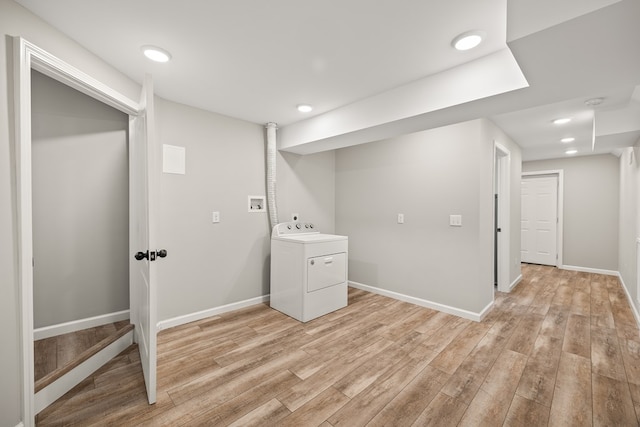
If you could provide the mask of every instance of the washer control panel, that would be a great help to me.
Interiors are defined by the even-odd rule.
[[[280,236],[284,235],[299,234],[314,233],[318,233],[313,223],[293,222],[287,222],[283,223],[280,223],[275,226],[273,231],[273,235]]]

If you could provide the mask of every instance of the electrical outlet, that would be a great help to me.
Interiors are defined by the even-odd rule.
[[[449,225],[452,226],[461,227],[462,225],[462,219],[461,215],[450,215],[450,221]]]
[[[397,223],[400,224],[404,224],[404,214],[400,213],[397,216]]]
[[[220,221],[220,212],[216,211],[214,211],[212,215],[212,222],[215,223],[219,223]]]

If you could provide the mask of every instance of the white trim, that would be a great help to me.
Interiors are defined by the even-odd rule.
[[[60,378],[44,388],[35,394],[35,413],[37,414],[50,405],[78,384],[91,375],[97,370],[119,354],[133,344],[133,331],[130,331],[76,367]]]
[[[627,297],[627,299],[631,307],[638,327],[640,327],[640,314],[636,306],[633,302],[633,300],[626,285],[622,276],[619,272],[618,277],[621,283]]]
[[[510,292],[520,283],[523,278],[522,274],[520,274],[509,286],[509,292]]]
[[[480,322],[492,307],[494,303],[492,300],[481,312],[473,312],[415,297],[367,285],[352,281],[348,281],[348,286],[384,296],[394,299],[433,309],[467,319]]]
[[[640,304],[640,238],[639,236],[636,240],[636,288],[637,292],[636,297],[638,303]]]
[[[557,170],[548,170],[538,171],[522,172],[521,177],[530,176],[558,175],[557,211],[558,219],[556,233],[557,231],[557,259],[556,266],[561,269],[563,265],[563,234],[564,212],[564,172],[562,168]]]
[[[34,336],[33,319],[33,263],[31,165],[31,69],[36,70],[129,115],[139,115],[139,105],[135,102],[33,44],[20,37],[13,37],[14,61],[14,98],[15,144],[17,218],[19,299],[21,347],[22,407],[22,417],[25,427],[32,427],[35,423],[34,368],[33,340]]]
[[[178,326],[220,314],[267,302],[268,302],[270,298],[269,295],[265,295],[233,303],[196,312],[164,320],[158,322],[157,327],[158,332],[162,330]]]
[[[619,272],[614,270],[610,270],[594,268],[567,265],[563,265],[558,267],[560,269],[582,272],[598,274],[614,276],[619,276]]]
[[[498,175],[499,182],[494,183],[494,191],[497,190],[498,198],[498,217],[500,224],[501,231],[498,237],[498,290],[504,292],[509,292],[510,262],[511,247],[510,243],[511,225],[511,157],[511,153],[506,147],[499,143],[494,141],[494,181]]]
[[[139,104],[104,84],[35,45],[21,38],[19,38],[24,44],[25,51],[29,57],[30,67],[97,100],[129,115],[138,115],[139,109]]]
[[[18,425],[15,426],[17,427],[24,427],[24,425],[21,421]]]
[[[130,316],[129,310],[124,310],[122,311],[116,312],[68,322],[34,329],[33,336],[33,340],[39,340],[72,332],[95,327],[124,320],[128,320]]]

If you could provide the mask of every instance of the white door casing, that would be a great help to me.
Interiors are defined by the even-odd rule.
[[[130,135],[130,245],[130,309],[131,323],[135,325],[134,332],[135,340],[138,344],[149,404],[156,402],[156,362],[157,314],[155,309],[157,298],[157,287],[155,283],[156,269],[151,252],[155,251],[154,231],[155,173],[157,169],[155,144],[153,143],[155,135],[153,92],[153,83],[150,75],[145,75],[140,102],[140,115],[130,117],[129,131]],[[147,252],[147,257],[137,261],[132,255],[138,252]]]
[[[91,97],[133,117],[137,117],[141,109],[137,103],[19,36],[13,38],[14,66],[13,74],[14,88],[15,147],[17,217],[19,310],[21,343],[20,347],[22,363],[21,369],[22,391],[22,426],[27,427],[35,426],[33,328],[33,255],[32,232],[31,142],[31,69],[36,70]],[[145,310],[152,322],[147,329],[152,337],[148,341],[152,358],[148,363],[153,365],[153,377],[155,382],[155,331],[156,302],[154,293],[148,293],[149,300]],[[154,166],[151,170],[157,170],[155,158],[147,156],[145,164],[152,162]],[[146,94],[145,99],[153,99],[152,87]],[[151,269],[148,283],[153,285],[153,273]],[[151,123],[153,123],[153,104],[151,103]],[[149,114],[149,103],[144,108]],[[154,381],[153,394],[155,401],[155,383]],[[155,191],[148,191],[152,196]],[[153,236],[152,228],[149,236]]]
[[[497,195],[499,195],[498,202],[498,211],[494,213],[498,215],[498,225],[501,231],[498,233],[497,240],[497,270],[498,276],[497,287],[500,292],[509,292],[510,288],[510,238],[511,228],[510,224],[511,218],[510,208],[511,200],[510,196],[511,164],[511,156],[510,152],[507,148],[494,141],[494,164],[495,170],[494,179],[497,181],[493,184]]]
[[[557,246],[558,236],[558,177],[554,174],[544,176],[524,176],[521,185],[521,256],[522,262],[558,266],[558,250]]]

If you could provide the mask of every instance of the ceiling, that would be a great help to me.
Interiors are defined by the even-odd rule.
[[[524,0],[452,0],[437,3],[420,0],[326,0],[318,3],[295,0],[252,0],[230,1],[192,0],[188,2],[129,0],[20,0],[16,1],[139,83],[145,72],[152,72],[157,95],[173,101],[257,123],[277,122],[284,132],[303,141],[306,130],[323,126],[334,116],[342,117],[340,134],[317,134],[303,142],[323,141],[297,150],[303,154],[373,140],[396,133],[416,130],[488,116],[522,147],[524,160],[564,156],[565,145],[557,141],[566,134],[575,134],[578,153],[607,152],[633,144],[640,136],[640,115],[633,114],[640,100],[633,92],[640,82],[640,48],[628,50],[616,40],[626,34],[640,41],[640,25],[626,16],[640,16],[637,0],[565,0],[560,11],[551,0],[531,2]],[[500,56],[506,51],[522,84],[488,90],[491,83],[473,82],[480,92],[472,97],[451,96],[449,88],[466,88],[463,70]],[[452,48],[451,41],[457,34],[474,29],[482,29],[487,35],[480,47],[463,53]],[[141,45],[157,45],[171,52],[173,59],[165,64],[152,63],[141,55]],[[594,111],[583,102],[592,97],[604,97],[604,102],[596,108],[596,152],[591,150]],[[549,124],[558,115],[575,117],[571,124],[561,129]],[[442,102],[434,104],[428,88],[444,90]],[[313,104],[314,110],[306,115],[295,110],[298,103]],[[488,77],[500,75],[494,68],[486,72]],[[363,125],[362,116],[373,118]],[[604,125],[599,129],[601,112]],[[469,87],[464,94],[477,91]]]

